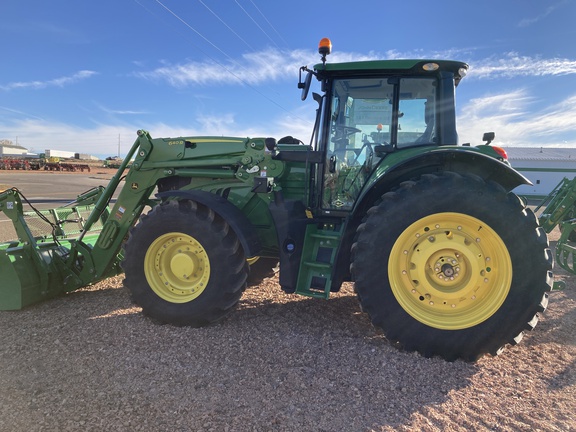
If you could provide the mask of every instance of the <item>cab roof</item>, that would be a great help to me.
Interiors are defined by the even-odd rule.
[[[381,60],[350,62],[334,63],[320,63],[315,65],[314,69],[320,76],[324,75],[337,76],[343,75],[370,74],[374,73],[396,75],[396,74],[405,75],[424,76],[434,74],[440,71],[444,71],[453,73],[457,83],[465,76],[469,66],[464,62],[448,60],[420,59],[395,59],[393,60]]]

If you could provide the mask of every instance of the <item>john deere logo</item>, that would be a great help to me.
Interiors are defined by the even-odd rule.
[[[345,204],[344,202],[339,199],[336,199],[333,203],[334,206],[339,208],[344,206]]]
[[[131,184],[131,189],[135,190],[138,189],[138,183],[135,183],[135,182]]]

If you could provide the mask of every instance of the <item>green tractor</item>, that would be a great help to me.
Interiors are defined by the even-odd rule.
[[[15,187],[0,194],[0,208],[14,223],[19,239],[0,245],[0,310],[12,310],[77,289],[124,271],[124,284],[146,316],[173,325],[202,326],[221,320],[235,308],[246,287],[252,264],[279,262],[279,286],[285,292],[326,299],[346,281],[353,281],[361,307],[392,343],[421,355],[473,361],[487,353],[497,355],[507,343],[518,343],[524,331],[532,329],[545,309],[552,282],[552,257],[547,237],[535,216],[511,190],[530,181],[511,168],[502,149],[488,145],[494,134],[485,135],[486,145],[458,144],[455,110],[455,89],[468,70],[466,63],[441,60],[391,60],[331,64],[325,62],[332,45],[325,38],[318,47],[323,60],[311,69],[302,66],[298,85],[305,100],[314,78],[322,90],[312,96],[319,106],[309,145],[293,137],[274,138],[198,137],[152,138],[147,131],[138,131],[137,139],[109,185],[80,195],[73,204],[55,209],[24,211],[25,198]],[[110,199],[122,180],[126,181],[113,206]]]

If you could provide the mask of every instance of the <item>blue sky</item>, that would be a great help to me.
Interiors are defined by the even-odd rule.
[[[405,1],[372,0],[351,2],[235,0],[1,0],[0,5],[0,137],[41,153],[47,148],[102,155],[124,154],[134,141],[136,129],[146,129],[155,137],[194,135],[269,136],[293,135],[308,142],[315,109],[313,101],[302,102],[296,86],[299,66],[318,63],[317,44],[322,37],[330,37],[334,46],[329,62],[395,58],[441,58],[466,61],[472,68],[457,90],[460,141],[480,144],[483,131],[495,131],[497,146],[576,146],[576,0],[563,0]]]

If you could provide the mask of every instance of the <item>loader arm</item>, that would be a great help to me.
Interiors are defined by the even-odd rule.
[[[147,205],[154,205],[150,198],[158,180],[165,175],[161,169],[148,170],[144,171],[140,170],[143,162],[151,153],[153,148],[151,136],[145,131],[138,131],[138,137],[119,168],[95,206],[86,223],[88,229],[99,219],[100,215],[106,208],[121,181],[125,179],[125,185],[120,192],[115,204],[110,211],[110,215],[105,222],[94,246],[84,243],[82,235],[73,246],[68,260],[69,266],[80,255],[88,258],[78,273],[82,285],[93,283],[109,276],[112,267],[119,265],[118,256],[122,243],[129,230]],[[132,166],[124,178],[124,174],[131,158],[135,157]],[[119,272],[113,270],[114,274]]]

